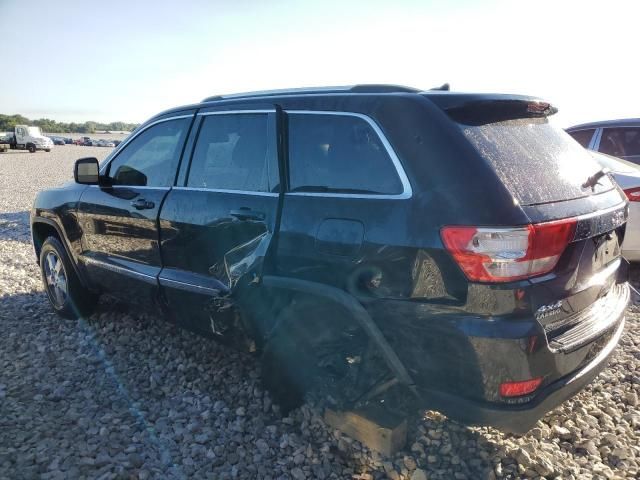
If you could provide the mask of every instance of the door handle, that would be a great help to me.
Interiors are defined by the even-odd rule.
[[[148,201],[142,198],[140,198],[136,200],[131,202],[131,206],[138,210],[147,209],[151,209],[155,207],[155,206],[154,202]]]
[[[246,207],[242,207],[238,209],[229,211],[229,215],[238,219],[239,220],[248,220],[261,221],[265,219],[265,214],[262,212],[252,210]]]

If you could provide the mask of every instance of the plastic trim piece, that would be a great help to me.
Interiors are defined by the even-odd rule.
[[[157,277],[139,272],[123,267],[89,257],[84,256],[83,261],[87,264],[91,264],[100,268],[111,271],[116,273],[125,275],[145,282],[150,284],[157,285],[158,283]]]

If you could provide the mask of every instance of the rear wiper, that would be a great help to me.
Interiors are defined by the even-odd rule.
[[[582,188],[591,188],[595,192],[595,186],[599,184],[599,180],[603,177],[608,174],[610,170],[606,167],[601,169],[597,172],[591,176],[582,184]]]
[[[325,193],[336,193],[369,194],[383,194],[380,192],[371,190],[363,189],[341,188],[334,188],[326,186],[318,185],[304,185],[290,189],[290,192],[302,192]]]

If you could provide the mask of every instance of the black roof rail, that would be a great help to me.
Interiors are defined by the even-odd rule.
[[[398,85],[380,84],[359,84],[351,87],[349,91],[353,93],[417,93],[422,90],[416,88]]]
[[[272,90],[249,92],[225,95],[216,95],[205,98],[202,102],[207,102],[230,99],[255,98],[282,95],[311,94],[334,93],[417,93],[422,90],[404,86],[380,84],[358,84],[360,85],[346,86],[318,87],[298,88]]]

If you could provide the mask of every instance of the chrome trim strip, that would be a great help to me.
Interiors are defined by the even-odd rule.
[[[139,272],[123,267],[99,260],[91,257],[83,257],[83,260],[85,263],[92,264],[100,268],[141,280],[147,282],[145,283],[157,284],[157,277],[149,275]]]
[[[275,113],[275,109],[258,109],[256,110],[229,110],[225,111],[225,110],[206,112],[200,112],[196,114],[199,116],[222,115],[227,114],[262,114]]]
[[[403,187],[403,192],[399,194],[360,194],[338,193],[310,192],[286,192],[285,195],[298,196],[344,198],[386,199],[409,199],[412,195],[412,188],[405,171],[397,155],[381,129],[373,119],[366,115],[354,112],[336,111],[321,111],[299,110],[285,110],[288,115],[302,114],[303,115],[321,115],[350,116],[362,119],[368,123],[378,136],[392,161]]]
[[[277,197],[280,195],[277,193],[269,192],[253,191],[237,190],[221,189],[198,187],[173,187],[173,190],[199,191],[205,192],[218,193],[244,194],[263,196],[273,197]]]
[[[207,293],[212,295],[219,294],[220,290],[212,288],[179,281],[162,277],[159,277],[159,281],[161,286],[169,287],[174,286],[180,289],[196,293]]]
[[[147,186],[125,185],[114,185],[110,186],[94,185],[88,185],[89,187],[108,188],[125,188],[147,190],[169,191],[173,187],[159,187]]]
[[[130,142],[143,132],[149,128],[157,124],[173,120],[193,117],[195,114],[187,114],[160,119],[150,123],[129,135],[114,151],[113,156],[106,161],[104,165],[100,168],[99,172],[102,176],[106,170],[108,166],[120,153]]]

